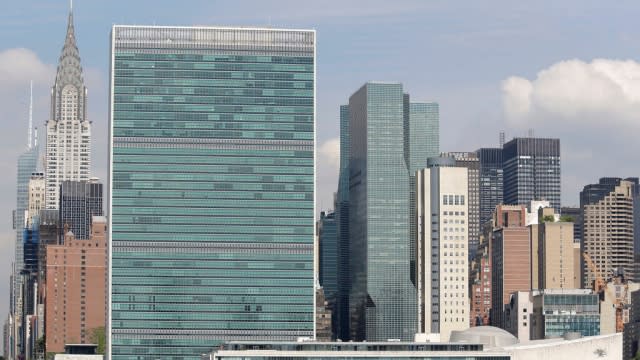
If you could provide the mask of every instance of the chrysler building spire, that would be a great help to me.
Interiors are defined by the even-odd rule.
[[[60,56],[54,84],[51,90],[51,100],[50,117],[47,122],[46,151],[46,166],[45,170],[47,187],[46,194],[46,207],[53,210],[58,207],[58,193],[61,182],[66,180],[81,181],[89,179],[90,161],[90,132],[91,124],[87,119],[87,90],[84,84],[83,73],[79,51],[77,46],[72,7],[72,2],[70,2],[66,35]]]

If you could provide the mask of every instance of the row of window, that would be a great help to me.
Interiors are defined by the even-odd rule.
[[[443,195],[443,205],[465,205],[465,195],[456,195],[446,194],[448,195]]]

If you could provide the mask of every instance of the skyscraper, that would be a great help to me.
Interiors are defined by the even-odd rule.
[[[110,257],[109,342],[112,359],[152,358],[195,359],[227,339],[288,340],[314,336],[314,245],[315,71],[315,31],[308,30],[202,27],[118,26],[112,28],[109,185]]]
[[[60,189],[59,213],[60,225],[60,243],[63,243],[63,238],[69,230],[72,232],[76,240],[88,240],[91,230],[91,221],[94,216],[103,216],[103,185],[95,178],[88,181],[62,181]]]
[[[349,243],[349,172],[350,140],[349,109],[349,105],[341,105],[339,110],[340,122],[340,164],[338,184],[338,188],[335,207],[335,214],[337,226],[338,248],[338,294],[335,308],[333,312],[337,339],[346,340],[350,339],[349,291],[350,293],[350,266]]]
[[[503,199],[505,204],[514,205],[523,205],[528,206],[532,200],[547,200],[558,214],[560,210],[560,139],[532,138],[515,138],[504,145],[502,154],[504,183],[503,188]]]
[[[338,241],[335,214],[335,212],[326,212],[322,211],[318,223],[319,253],[319,282],[323,289],[324,297],[330,304],[334,304],[337,295],[338,277]]]
[[[495,210],[496,206],[503,203],[503,179],[502,148],[480,148],[476,153],[480,163],[479,178],[479,192],[480,214],[480,222],[481,226],[492,220],[493,213]]]
[[[637,193],[639,185],[638,178],[601,178],[597,184],[586,185],[580,195],[580,203],[583,223],[581,251],[589,255],[595,267],[596,274],[583,260],[582,277],[583,287],[591,287],[597,276],[607,278],[617,271],[622,270],[628,279],[633,279],[635,274],[634,263],[634,208],[640,205]]]
[[[350,136],[349,129],[349,105],[340,105],[340,171],[338,175],[338,192],[336,196],[335,212],[338,242],[338,291],[335,309],[333,309],[334,322],[334,326],[336,330],[336,339],[347,340],[351,337],[349,329],[349,293],[351,281],[349,268],[351,259],[349,255],[349,155],[350,151],[349,140]]]
[[[22,323],[23,298],[22,293],[23,286],[22,282],[23,278],[20,274],[24,266],[24,231],[27,225],[26,220],[26,216],[29,204],[29,184],[32,173],[36,171],[39,153],[39,148],[37,142],[37,136],[35,141],[33,140],[32,119],[32,105],[30,105],[30,110],[28,128],[28,141],[26,149],[23,153],[19,155],[17,163],[16,192],[16,207],[13,214],[13,226],[16,231],[15,252],[15,259],[10,280],[12,290],[10,296],[10,311],[13,318],[10,334],[12,346],[11,350],[14,355],[18,354],[23,348],[23,344],[20,336]]]
[[[468,168],[457,167],[455,159],[450,157],[429,158],[428,168],[418,171],[416,182],[417,190],[417,212],[418,298],[418,332],[428,334],[438,334],[442,342],[448,341],[452,331],[468,329],[469,325],[468,267],[469,205]]]
[[[91,161],[90,152],[91,123],[87,120],[87,90],[84,84],[82,69],[75,35],[72,10],[68,16],[67,31],[63,48],[59,60],[55,82],[51,91],[51,100],[50,117],[46,124],[45,177],[46,175],[46,209],[57,209],[59,204],[59,187],[62,181],[68,180],[79,181],[85,181],[89,179]]]
[[[473,152],[449,152],[442,155],[452,157],[455,159],[456,166],[466,168],[468,175],[468,198],[467,202],[468,212],[468,254],[471,259],[475,258],[476,252],[479,244],[481,223],[480,222],[480,163],[477,153]]]
[[[437,132],[437,104],[429,103],[411,103],[399,83],[368,82],[350,97],[348,107],[349,179],[349,256],[351,260],[349,269],[350,287],[349,305],[350,311],[350,340],[361,340],[412,339],[417,328],[416,307],[416,273],[415,230],[410,227],[414,224],[415,190],[410,187],[415,180],[415,171],[424,167],[430,152],[434,150]],[[345,172],[341,171],[341,186],[343,185]]]

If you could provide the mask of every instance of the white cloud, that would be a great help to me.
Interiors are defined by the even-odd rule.
[[[318,203],[318,210],[325,210],[333,208],[333,194],[337,189],[337,183],[339,167],[340,153],[340,143],[339,138],[331,138],[321,143],[319,142],[317,157],[317,172],[316,176],[317,186],[317,192],[316,196]]]
[[[597,182],[603,176],[626,177],[639,175],[635,155],[640,152],[640,143],[637,138],[640,128],[640,63],[630,60],[596,59],[589,62],[574,59],[558,62],[538,72],[534,79],[512,76],[502,82],[503,108],[506,122],[516,132],[529,128],[535,129],[537,136],[560,138],[562,153],[562,202],[567,205],[578,204],[578,195],[584,185]]]
[[[575,59],[556,63],[538,73],[535,79],[531,80],[520,77],[511,77],[502,82],[504,112],[508,122],[518,127],[542,121],[565,122],[580,125],[602,123],[624,125],[640,129],[640,63],[630,60],[625,61],[605,59],[596,59],[589,63]]]
[[[340,142],[339,138],[333,138],[326,141],[320,145],[318,153],[319,157],[319,161],[327,165],[335,168],[335,170],[339,169],[340,155]]]
[[[33,51],[23,48],[6,49],[0,53],[0,80],[3,84],[2,89],[9,90],[16,86],[22,87],[31,80],[35,82],[41,81],[52,82],[53,80],[52,76],[55,74],[55,68],[51,65],[43,63]]]

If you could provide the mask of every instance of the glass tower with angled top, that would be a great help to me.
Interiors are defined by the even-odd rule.
[[[108,337],[111,359],[197,359],[224,341],[244,339],[267,340],[289,340],[314,336],[314,256],[315,30],[198,27],[113,26],[111,44],[110,164],[109,174],[110,202],[108,206],[111,233],[109,321]]]

